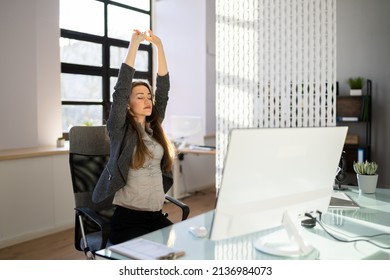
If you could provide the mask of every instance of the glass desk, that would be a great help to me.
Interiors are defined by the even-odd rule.
[[[224,240],[212,241],[207,238],[197,238],[188,231],[190,227],[204,226],[210,231],[213,215],[213,210],[206,213],[175,224],[160,230],[141,236],[145,239],[155,241],[185,252],[185,256],[178,258],[185,260],[214,260],[283,259],[279,257],[262,253],[255,249],[253,244],[259,237],[278,229],[271,229]],[[386,233],[388,234],[368,239],[386,247],[390,247],[390,189],[377,189],[376,194],[360,194],[357,188],[352,187],[345,191],[361,207],[357,209],[330,209],[322,215],[323,224],[339,238],[355,238],[363,236],[371,236]],[[353,260],[358,259],[390,259],[390,249],[382,249],[364,241],[346,243],[335,240],[330,236],[317,224],[313,229],[302,228],[303,238],[317,250],[301,259]],[[112,252],[108,248],[96,252],[96,259],[126,259],[128,258]]]

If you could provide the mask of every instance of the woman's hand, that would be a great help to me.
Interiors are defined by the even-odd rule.
[[[147,35],[146,36],[146,32],[140,32],[139,30],[135,29],[134,30],[134,31],[132,35],[131,42],[130,41],[131,45],[133,43],[137,45],[138,47],[139,45],[142,41],[146,39]]]
[[[165,56],[165,54],[162,42],[159,37],[158,37],[150,30],[148,30],[147,35],[144,39],[151,43],[157,48],[158,54],[158,71],[157,73],[161,76],[163,76],[167,74],[168,72],[168,68]]]
[[[128,48],[127,55],[126,55],[124,63],[134,68],[135,61],[136,55],[137,52],[140,44],[146,37],[146,33],[144,32],[140,32],[139,30],[135,29],[132,35],[132,36],[129,47]]]
[[[162,42],[159,37],[158,37],[150,30],[147,32],[140,32],[139,30],[135,29],[133,33],[127,55],[124,62],[130,66],[134,68],[135,60],[138,49],[141,42],[145,40],[153,44],[157,48],[158,54],[158,71],[157,71],[160,76],[164,76],[168,73],[168,69],[164,51]]]
[[[160,38],[155,35],[154,34],[151,30],[148,30],[148,34],[146,35],[145,40],[146,40],[151,43],[158,47],[162,45],[162,43],[160,39]]]

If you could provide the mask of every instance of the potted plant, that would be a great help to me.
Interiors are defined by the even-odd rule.
[[[60,148],[64,147],[65,143],[65,138],[61,136],[62,137],[57,138],[57,142],[56,146],[59,148]]]
[[[358,96],[362,95],[362,90],[364,83],[364,78],[360,77],[352,77],[348,79],[348,83],[350,87],[350,95],[353,96]]]
[[[378,168],[378,164],[374,162],[368,162],[367,160],[364,162],[354,162],[353,164],[353,168],[357,175],[357,179],[360,192],[363,193],[375,193],[376,187],[377,185],[378,175],[376,172]]]

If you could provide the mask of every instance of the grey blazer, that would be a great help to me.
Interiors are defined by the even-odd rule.
[[[110,137],[110,158],[98,181],[93,193],[92,199],[94,203],[99,203],[111,196],[117,191],[126,185],[126,183],[134,149],[137,143],[137,137],[134,128],[126,123],[127,108],[129,96],[131,92],[131,86],[135,69],[123,63],[120,69],[118,78],[113,95],[113,101],[107,125],[107,129]],[[161,118],[164,119],[168,98],[168,94],[170,86],[169,79],[169,74],[162,76],[157,75],[156,86],[154,110],[157,110]],[[163,185],[165,194],[170,189],[173,183],[173,179],[172,172],[163,173]],[[166,159],[164,154],[161,163],[162,167]]]

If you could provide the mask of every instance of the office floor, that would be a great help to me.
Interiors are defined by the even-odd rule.
[[[73,243],[73,229],[69,229],[58,233],[1,249],[0,250],[0,260],[84,260],[85,258],[84,254],[75,249]],[[190,213],[189,217],[192,217],[214,209],[215,205],[215,187],[211,187],[195,193],[188,197],[179,199],[190,207]],[[168,202],[164,207],[164,211],[168,214],[170,219],[175,222],[179,221],[181,213],[179,209]]]

